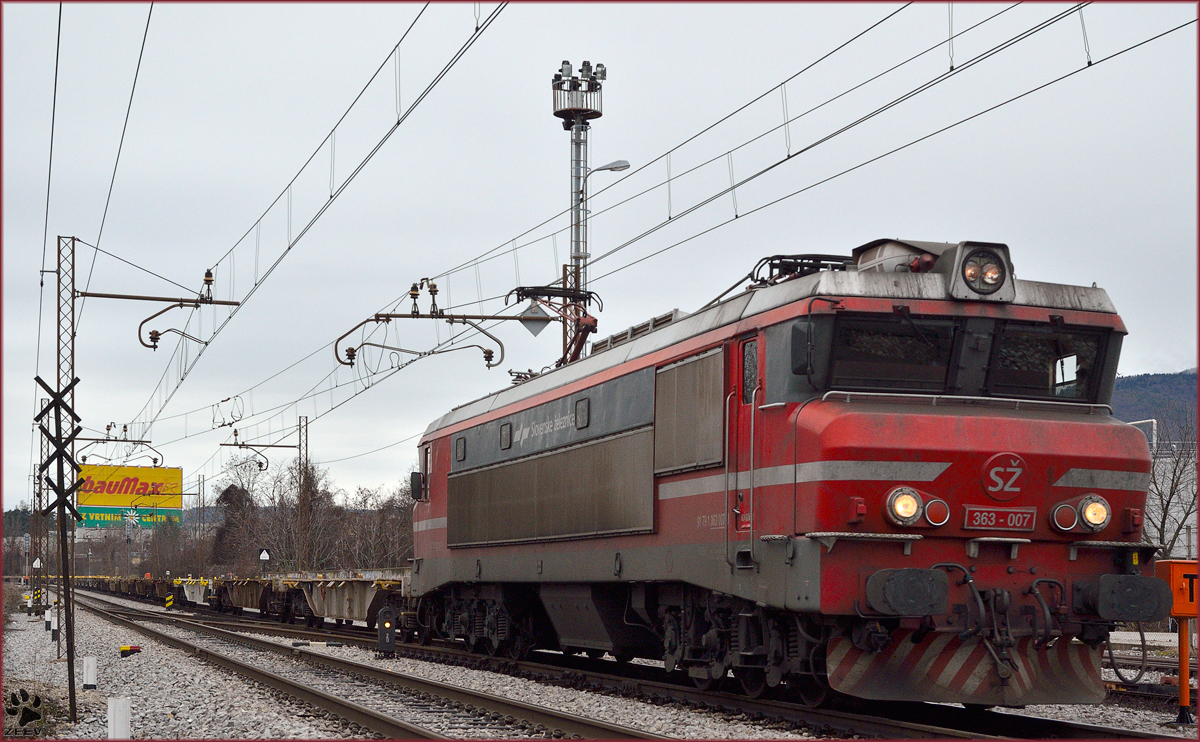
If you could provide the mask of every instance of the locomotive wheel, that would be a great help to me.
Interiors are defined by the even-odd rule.
[[[741,685],[744,693],[751,698],[758,699],[766,692],[767,688],[766,674],[764,670],[760,668],[738,668],[734,670],[735,676]]]
[[[696,688],[702,691],[715,691],[720,685],[723,678],[714,679],[706,675],[705,677],[701,677],[691,676],[691,680]]]
[[[592,649],[586,649],[585,652],[586,656],[591,659],[598,659],[604,656],[605,652],[604,650]]]
[[[832,697],[832,693],[825,678],[807,675],[789,677],[788,682],[789,691],[794,689],[803,704],[811,708],[819,708],[827,705]]]
[[[511,637],[505,646],[505,655],[514,661],[523,659],[527,657],[532,646],[531,642],[522,635],[518,634],[519,635]]]
[[[615,661],[619,664],[626,664],[630,662],[633,658],[633,654],[623,653],[614,653],[614,657]]]

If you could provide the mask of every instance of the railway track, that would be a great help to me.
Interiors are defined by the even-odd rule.
[[[233,671],[374,732],[393,739],[513,738],[660,739],[664,737],[594,719],[510,700],[246,636],[198,622],[154,612],[124,610],[116,611],[97,605],[95,597],[78,601],[80,606],[105,618]],[[149,627],[146,621],[167,623],[166,631]]]
[[[735,693],[704,691],[668,678],[661,667],[540,652],[527,661],[516,661],[473,654],[452,646],[397,644],[397,656],[517,675],[547,683],[646,699],[654,703],[674,703],[802,724],[815,730],[842,735],[892,738],[1159,739],[1163,736],[1130,730],[993,711],[968,710],[958,706],[871,702],[869,714],[861,709],[813,709],[795,703],[769,698],[751,699]],[[294,627],[271,620],[221,616],[197,616],[193,622],[221,631],[262,633],[293,641],[325,642],[334,640],[367,648],[375,648],[374,632],[354,631],[347,627],[325,630]],[[182,621],[170,613],[158,612],[151,614],[159,621]],[[325,659],[333,659],[319,652],[304,652]],[[936,717],[938,726],[924,723]],[[284,651],[300,651],[283,644]]]

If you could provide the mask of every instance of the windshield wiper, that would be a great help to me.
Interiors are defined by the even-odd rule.
[[[893,309],[895,313],[905,320],[915,333],[925,344],[929,346],[934,353],[935,359],[939,353],[939,349],[925,334],[916,324],[910,316],[910,308],[906,305],[894,305]]]

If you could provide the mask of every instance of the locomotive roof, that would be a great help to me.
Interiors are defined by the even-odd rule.
[[[844,271],[823,271],[762,288],[751,289],[692,315],[688,315],[633,340],[588,356],[566,366],[547,372],[521,384],[501,390],[455,408],[429,425],[423,435],[570,383],[712,330],[793,302],[820,295],[872,297],[915,300],[926,299],[945,301],[948,295],[944,275],[937,273],[894,273],[848,270]],[[1016,298],[1011,304],[1073,310],[1117,313],[1107,294],[1100,288],[1027,281],[1015,279]],[[932,247],[950,248],[951,243],[902,242],[930,252]],[[875,245],[897,240],[882,240],[859,247],[856,252]]]

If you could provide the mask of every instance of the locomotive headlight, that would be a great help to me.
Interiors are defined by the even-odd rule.
[[[889,494],[886,504],[886,511],[889,518],[898,525],[905,526],[913,525],[920,518],[922,511],[922,500],[920,494],[914,489],[907,487],[898,487]]]
[[[1109,523],[1111,516],[1111,509],[1108,504],[1103,498],[1096,495],[1089,495],[1080,500],[1079,507],[1081,521],[1086,528],[1094,532],[1100,531]]]
[[[986,249],[977,249],[968,255],[962,266],[962,278],[969,288],[976,293],[985,295],[994,293],[1003,285],[1006,275],[1006,270],[1003,260],[993,251]]]

